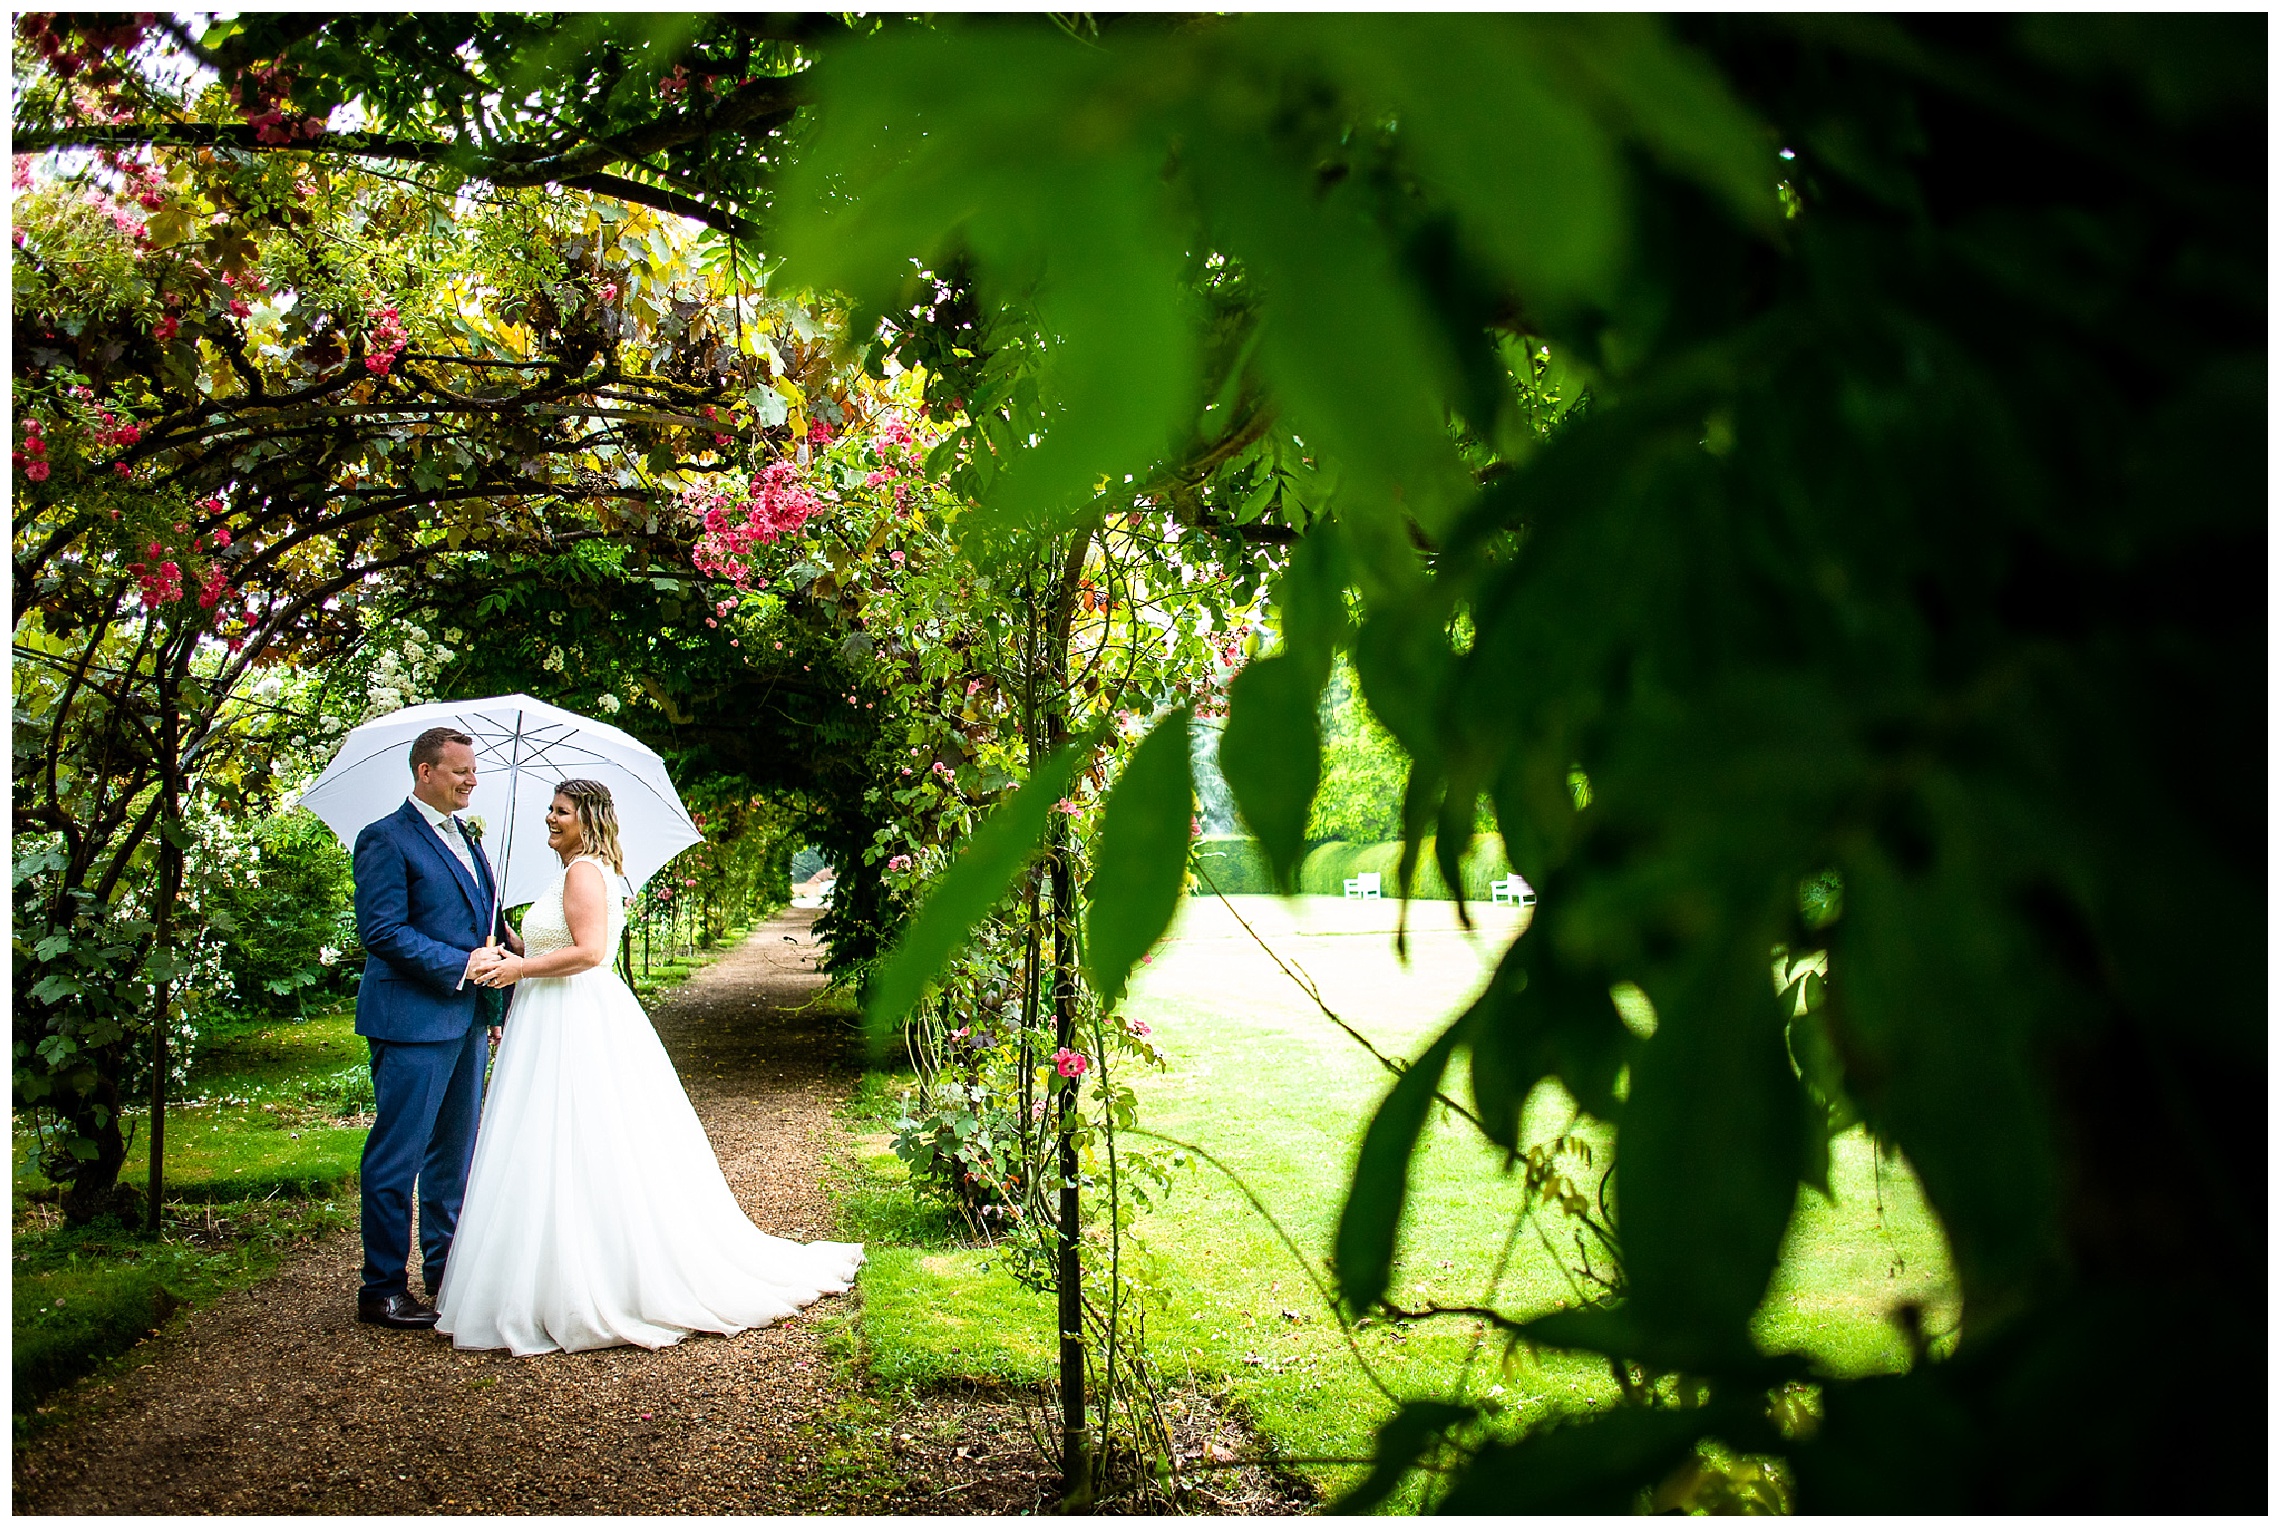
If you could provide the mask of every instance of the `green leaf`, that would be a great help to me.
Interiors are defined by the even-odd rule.
[[[31,989],[30,995],[34,1000],[46,1003],[54,1003],[62,998],[83,991],[81,984],[67,976],[57,973],[45,977]]]
[[[1162,936],[1176,911],[1186,870],[1193,805],[1190,710],[1182,706],[1162,720],[1135,752],[1106,801],[1094,873],[1088,891],[1085,949],[1089,971],[1104,1010],[1115,1007],[1134,966]]]
[[[1589,52],[1592,28],[1551,18],[1405,15],[1345,19],[1344,25],[1323,28],[1350,90],[1398,110],[1403,138],[1434,184],[1462,213],[1475,257],[1510,276],[1534,306],[1558,308],[1609,295],[1621,266],[1625,243],[1623,177],[1615,142],[1578,91],[1574,55]],[[1639,17],[1639,30],[1653,32],[1657,24]]]
[[[1410,1401],[1378,1428],[1370,1473],[1345,1496],[1328,1509],[1333,1515],[1351,1515],[1368,1511],[1389,1497],[1421,1455],[1450,1429],[1476,1416],[1476,1407],[1437,1401]]]
[[[1794,1452],[1801,1510],[1814,1513],[1962,1513],[1975,1508],[1970,1472],[1984,1457],[1988,1430],[1959,1395],[1948,1365],[1931,1365],[1910,1374],[1874,1377],[1825,1389],[1824,1415],[1813,1436]],[[2064,1429],[2073,1423],[2061,1407],[2053,1406],[2052,1426]],[[2085,1346],[2094,1351],[2104,1345],[2094,1338]]]
[[[1663,991],[1648,990],[1658,1016],[1657,1032],[1638,1050],[1618,1137],[1618,1178],[1630,1315],[1672,1352],[1703,1365],[1750,1353],[1747,1324],[1769,1283],[1793,1209],[1808,1125],[1807,1100],[1788,1059],[1780,1000],[1762,976],[1765,944],[1745,932],[1722,947],[1713,946]]]
[[[1336,1269],[1342,1297],[1353,1310],[1366,1310],[1384,1296],[1390,1285],[1400,1223],[1405,1205],[1411,1161],[1442,1078],[1457,1047],[1470,1028],[1470,1012],[1448,1028],[1424,1054],[1406,1068],[1373,1117],[1364,1138],[1334,1240]]]
[[[1957,851],[1944,854],[1930,873],[1908,874],[1883,853],[1866,854],[1846,868],[1844,920],[1831,929],[1831,970],[1842,973],[1844,999],[1835,1020],[1843,1037],[1853,1095],[1878,1131],[1904,1149],[1950,1241],[1966,1308],[2001,1309],[2061,1267],[2063,1165],[2049,1101],[2034,1064],[2030,1023],[2038,1010],[2065,1012],[2031,961],[1998,890]]]
[[[1469,1033],[1473,1095],[1490,1138],[1509,1149],[1518,1146],[1519,1113],[1529,1092],[1545,1076],[1556,1077],[1584,1110],[1603,1119],[1616,1117],[1615,1081],[1637,1044],[1608,997],[1606,981],[1589,969],[1562,959],[1550,927],[1514,943],[1476,1005],[1477,1020]]]
[[[1277,889],[1290,895],[1305,846],[1305,829],[1322,770],[1317,701],[1321,686],[1295,655],[1284,653],[1253,661],[1238,674],[1229,689],[1229,713],[1220,750],[1220,767],[1244,819],[1261,844]]]
[[[1436,535],[1447,528],[1470,491],[1441,406],[1456,367],[1419,293],[1401,277],[1393,249],[1350,182],[1324,195],[1318,174],[1300,171],[1266,146],[1271,128],[1232,131],[1207,119],[1197,130],[1211,135],[1212,152],[1189,155],[1185,166],[1207,208],[1208,238],[1245,262],[1268,310],[1258,364],[1293,433],[1349,473],[1339,498],[1341,521],[1373,551],[1400,546],[1408,520]],[[1239,54],[1218,64],[1230,70],[1278,69],[1270,49],[1264,59]],[[1390,559],[1364,558],[1364,574],[1393,576],[1400,566]]]
[[[815,139],[794,162],[782,200],[786,274],[795,281],[848,291],[871,311],[892,311],[920,265],[954,247],[973,258],[978,288],[1041,340],[1036,388],[1048,404],[1040,442],[1014,450],[989,490],[992,502],[1021,517],[1062,513],[1087,501],[1098,475],[1145,472],[1193,416],[1201,382],[1185,278],[1193,242],[1163,172],[1172,128],[1161,111],[1094,111],[1117,59],[1047,35],[1004,29],[910,30],[834,53],[815,73],[819,125]]]
[[[1299,541],[1277,591],[1277,599],[1281,614],[1284,650],[1300,660],[1318,688],[1327,681],[1336,651],[1351,641],[1351,626],[1345,606],[1348,572],[1345,548],[1334,522],[1324,522]]]
[[[1583,1421],[1556,1426],[1516,1443],[1490,1445],[1475,1456],[1437,1509],[1448,1514],[1607,1514],[1628,1512],[1637,1493],[1670,1472],[1693,1451],[1699,1439],[1720,1422],[1722,1408],[1657,1408],[1623,1407]]]
[[[1050,809],[1064,794],[1087,747],[1072,741],[1051,754],[1013,796],[990,812],[972,834],[962,855],[941,874],[894,948],[881,961],[864,1002],[867,1025],[874,1046],[883,1046],[898,1023],[1036,852]]]
[[[37,958],[43,961],[53,960],[70,949],[73,941],[68,931],[51,934],[39,941],[33,949]]]

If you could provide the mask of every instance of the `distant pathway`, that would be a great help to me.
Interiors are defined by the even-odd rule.
[[[29,1513],[785,1513],[860,1509],[866,1503],[833,1501],[819,1462],[818,1419],[847,1397],[805,1318],[730,1339],[696,1336],[660,1353],[627,1348],[526,1359],[455,1351],[443,1338],[358,1325],[352,1318],[360,1252],[353,1227],[325,1239],[255,1289],[224,1298],[153,1341],[150,1361],[112,1383],[87,1383],[62,1398],[78,1414],[15,1450],[14,1510]],[[819,988],[812,911],[789,910],[665,999],[654,1018],[742,1204],[764,1230],[806,1240],[830,1234],[830,1209],[821,1186],[848,1077],[831,1069],[842,1048],[831,1021],[798,1011]]]

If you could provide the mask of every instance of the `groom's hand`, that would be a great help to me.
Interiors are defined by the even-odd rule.
[[[505,952],[495,947],[486,947],[471,950],[462,981],[473,980],[505,958]]]
[[[525,946],[521,937],[511,929],[505,929],[502,935],[506,948],[518,957],[525,954]]]

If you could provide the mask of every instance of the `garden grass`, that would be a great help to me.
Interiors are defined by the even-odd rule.
[[[1198,1161],[1138,1218],[1125,1246],[1129,1269],[1150,1292],[1148,1347],[1169,1376],[1228,1397],[1285,1459],[1364,1459],[1395,1398],[1464,1394],[1488,1407],[1498,1432],[1611,1401],[1618,1389],[1604,1361],[1576,1355],[1512,1353],[1470,1319],[1359,1328],[1350,1340],[1253,1197],[1321,1269],[1361,1132],[1391,1077],[1276,968],[1217,900],[1195,899],[1135,982],[1128,1014],[1149,1024],[1169,1065],[1136,1078],[1142,1127],[1205,1149],[1235,1176]],[[984,1250],[954,1250],[937,1212],[916,1200],[882,1133],[895,1082],[873,1075],[849,1114],[862,1139],[843,1211],[847,1233],[879,1231],[864,1277],[860,1340],[875,1373],[905,1382],[1046,1378],[1053,1367],[1051,1300],[1003,1281]],[[1927,1305],[1931,1331],[1951,1330],[1957,1313],[1943,1239],[1908,1171],[1855,1133],[1836,1142],[1829,1199],[1805,1190],[1756,1334],[1767,1349],[1806,1352],[1828,1373],[1858,1374],[1903,1368],[1908,1350],[1890,1315],[1903,1300]],[[1233,903],[1278,953],[1314,978],[1330,1007],[1390,1056],[1411,1057],[1476,993],[1521,914],[1474,906],[1480,936],[1460,931],[1452,903],[1411,905],[1409,965],[1394,957],[1390,933],[1398,904],[1241,896]],[[1493,1303],[1524,1317],[1575,1303],[1579,1291],[1531,1229],[1492,1279],[1520,1191],[1468,1123],[1445,1115],[1431,1123],[1416,1167],[1392,1296],[1401,1305]],[[1531,1098],[1523,1129],[1530,1142],[1557,1136],[1571,1109],[1554,1085]],[[1303,1466],[1328,1498],[1360,1477],[1356,1467]],[[1603,1164],[1610,1133],[1595,1125],[1581,1132]],[[1123,1149],[1169,1153],[1173,1147],[1127,1135]],[[1470,1088],[1459,1066],[1444,1090],[1462,1100]],[[1564,1242],[1557,1215],[1543,1224]]]

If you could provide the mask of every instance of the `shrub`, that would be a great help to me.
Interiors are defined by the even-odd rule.
[[[351,859],[328,828],[310,812],[297,810],[258,821],[245,833],[248,851],[226,868],[215,867],[208,883],[199,890],[209,932],[220,941],[222,967],[239,1007],[258,1012],[302,1017],[310,1000],[343,986],[348,968],[339,957],[354,944]]]

